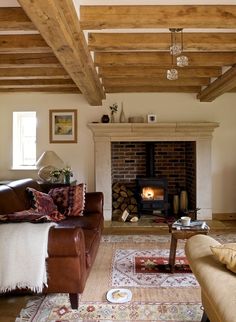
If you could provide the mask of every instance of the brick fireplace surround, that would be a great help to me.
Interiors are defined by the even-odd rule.
[[[211,151],[211,145],[213,130],[218,127],[219,123],[207,122],[180,123],[172,122],[170,123],[103,123],[91,123],[87,126],[92,130],[94,136],[95,152],[95,179],[96,191],[103,191],[104,195],[104,215],[106,221],[111,221],[112,217],[112,198],[111,151],[111,142],[148,142],[146,141],[163,142],[172,141],[185,142],[189,141],[196,142],[196,206],[202,209],[198,213],[198,218],[203,220],[212,219],[212,200]]]

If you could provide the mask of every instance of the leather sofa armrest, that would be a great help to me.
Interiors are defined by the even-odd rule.
[[[82,255],[80,254],[85,254],[85,245],[84,234],[82,229],[78,227],[52,227],[49,232],[48,249],[48,257],[76,257]]]
[[[95,213],[97,212],[103,215],[103,193],[101,192],[87,192],[85,196],[85,206],[84,213]]]

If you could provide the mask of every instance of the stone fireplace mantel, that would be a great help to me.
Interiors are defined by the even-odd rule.
[[[212,219],[212,205],[211,160],[211,144],[213,131],[220,125],[214,122],[170,122],[166,123],[89,123],[88,127],[92,130],[95,144],[95,179],[96,191],[102,191],[104,194],[104,212],[105,220],[110,221],[112,216],[111,167],[111,142],[118,141],[196,141],[196,157],[197,161],[196,176],[196,192],[197,207],[201,208],[198,214],[198,219]]]

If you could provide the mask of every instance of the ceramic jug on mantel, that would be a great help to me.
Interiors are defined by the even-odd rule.
[[[125,115],[123,109],[123,102],[121,103],[121,107],[120,118],[119,119],[120,123],[125,123],[126,121]]]

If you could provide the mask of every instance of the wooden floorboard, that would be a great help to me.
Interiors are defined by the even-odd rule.
[[[26,307],[26,305],[30,298],[30,295],[19,295],[15,296],[11,295],[1,295],[0,298],[0,321],[3,322],[15,322],[16,317],[18,317],[21,310],[21,309]]]

